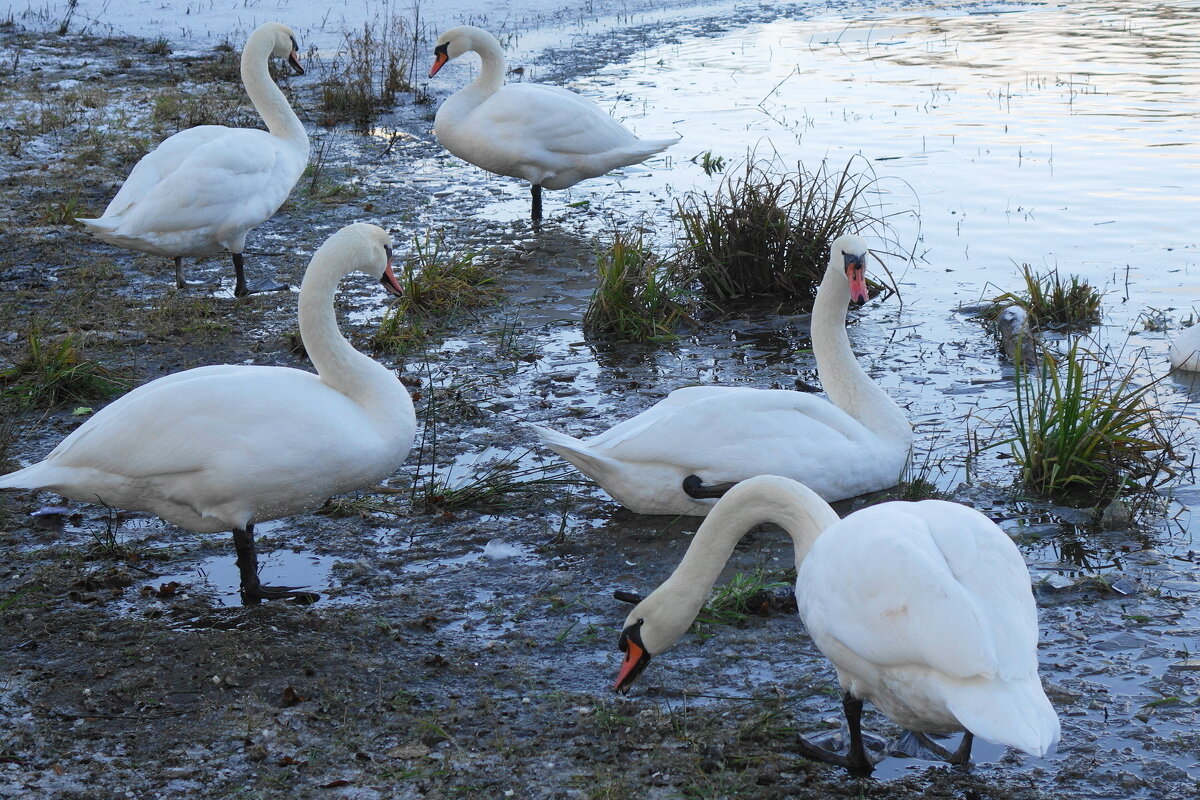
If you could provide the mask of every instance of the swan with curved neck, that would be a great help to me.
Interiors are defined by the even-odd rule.
[[[705,515],[722,492],[738,481],[761,474],[778,474],[801,481],[829,502],[895,486],[912,446],[912,432],[904,413],[864,371],[851,351],[844,320],[851,298],[858,304],[868,299],[864,269],[869,250],[863,238],[846,234],[832,243],[829,263],[816,297],[811,320],[812,342],[820,379],[831,401],[798,391],[698,385],[675,390],[657,405],[584,441],[535,425],[544,443],[598,483],[620,504],[638,513]]]
[[[482,58],[480,72],[473,82],[444,101],[436,113],[434,131],[440,143],[452,154],[487,171],[530,181],[532,198],[531,216],[536,229],[542,214],[541,189],[562,189],[620,167],[636,164],[676,143],[677,139],[641,140],[590,100],[562,88],[530,83],[504,84],[505,60],[500,44],[491,33],[471,25],[449,29],[438,38],[429,77],[433,77],[447,62],[473,50]]]
[[[78,219],[94,235],[110,244],[174,259],[177,287],[198,286],[183,279],[182,258],[212,255],[226,249],[232,256],[236,274],[235,295],[288,288],[269,279],[248,287],[244,275],[243,249],[249,231],[272,216],[286,199],[308,163],[309,142],[302,124],[269,73],[268,60],[273,55],[286,59],[296,72],[303,74],[295,38],[289,27],[270,21],[252,32],[241,55],[241,75],[246,91],[269,130],[206,125],[183,130],[165,140],[140,160],[99,219]]]
[[[137,388],[107,406],[65,438],[43,461],[0,478],[0,488],[45,489],[78,501],[99,502],[114,508],[151,512],[180,527],[202,533],[232,530],[245,601],[309,595],[284,587],[263,587],[258,577],[252,525],[314,508],[332,496],[369,486],[392,474],[406,458],[417,424],[410,396],[392,371],[353,348],[338,329],[333,302],[340,279],[351,271],[364,271],[396,296],[402,293],[393,273],[388,235],[377,226],[359,223],[342,228],[319,248],[306,271],[299,297],[299,332],[317,374],[289,367],[233,365],[199,367],[163,377]]]
[[[827,503],[802,484],[777,476],[761,476],[742,482],[728,492],[705,519],[673,574],[629,613],[619,644],[625,655],[614,689],[625,691],[652,658],[672,647],[691,625],[738,540],[755,525],[774,522],[792,536],[797,572],[796,591],[799,613],[815,644],[836,668],[851,736],[850,754],[841,757],[805,742],[805,755],[844,765],[856,774],[869,774],[874,767],[863,746],[859,717],[864,699],[870,701],[894,722],[914,732],[966,731],[961,748],[953,755],[933,746],[954,763],[967,763],[974,735],[1041,757],[1059,740],[1059,721],[1044,692],[1037,671],[1037,618],[1027,567],[1017,548],[1003,531],[976,510],[947,501],[891,502],[862,509],[841,520]]]

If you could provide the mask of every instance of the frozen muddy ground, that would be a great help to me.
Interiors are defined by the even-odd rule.
[[[0,664],[0,797],[569,797],[1190,798],[1197,795],[1197,590],[1191,524],[1194,481],[1186,467],[1165,511],[1126,530],[1100,531],[1091,513],[1013,498],[1009,461],[987,456],[965,470],[966,430],[1012,397],[1008,374],[984,329],[952,308],[980,297],[988,280],[1012,289],[1013,260],[1059,263],[1111,287],[1102,336],[1162,359],[1168,335],[1135,324],[1144,308],[1162,308],[1177,326],[1194,266],[1195,136],[1183,115],[1198,67],[1180,40],[1198,16],[1195,3],[1134,13],[1092,2],[1054,6],[876,6],[865,21],[844,5],[756,7],[586,3],[543,15],[540,4],[487,9],[487,19],[516,33],[514,62],[601,99],[644,135],[674,129],[687,137],[668,157],[546,197],[551,224],[536,238],[524,222],[526,191],[448,158],[430,137],[429,106],[404,104],[370,136],[328,130],[330,171],[353,192],[295,198],[253,235],[249,266],[298,282],[310,253],[336,227],[361,218],[388,226],[401,249],[431,225],[444,230],[450,245],[482,249],[508,293],[500,306],[471,315],[428,353],[391,360],[420,397],[424,447],[388,483],[398,493],[358,495],[337,514],[306,514],[260,527],[266,581],[307,583],[326,596],[314,607],[236,605],[228,536],[195,536],[141,515],[115,520],[87,505],[48,527],[25,515],[53,498],[11,494],[0,499]],[[665,349],[588,342],[577,327],[590,293],[594,239],[615,225],[642,224],[667,241],[672,200],[693,186],[715,186],[688,158],[708,148],[727,156],[763,137],[794,158],[861,152],[885,176],[894,165],[913,187],[888,201],[918,203],[920,259],[894,262],[906,301],[875,301],[852,315],[851,339],[874,376],[908,408],[940,485],[999,521],[1026,551],[1040,602],[1043,678],[1063,721],[1063,745],[1046,760],[980,746],[967,772],[893,757],[867,782],[799,758],[794,735],[836,728],[839,707],[833,674],[792,616],[780,615],[694,634],[653,664],[628,699],[610,694],[625,607],[610,598],[613,589],[651,590],[678,560],[697,521],[641,517],[619,510],[594,486],[559,484],[498,509],[427,513],[409,504],[410,489],[435,473],[458,480],[500,456],[538,465],[524,422],[544,422],[577,434],[603,429],[686,383],[721,381],[763,386],[816,382],[803,315],[784,313],[712,321]],[[16,358],[31,318],[84,332],[88,355],[143,380],[204,363],[306,364],[290,347],[295,296],[192,298],[169,289],[161,260],[116,251],[44,216],[74,192],[84,207],[99,211],[125,173],[117,137],[93,155],[98,130],[176,80],[223,38],[266,18],[270,7],[189,5],[188,47],[170,56],[142,55],[173,6],[81,5],[79,14],[92,38],[37,34],[38,12],[0,34],[5,77],[0,250],[0,363]],[[8,457],[41,457],[79,421],[71,406],[20,415]],[[758,530],[740,545],[726,574],[758,570],[784,581],[792,556],[781,533]],[[35,134],[28,109],[50,110],[75,81],[106,94],[59,129]],[[348,280],[342,319],[364,349],[384,304],[371,286]],[[738,95],[709,91],[706,113],[686,107],[685,87],[713,75],[738,81]],[[1195,389],[1176,376],[1159,389],[1162,406],[1190,416]],[[291,21],[309,7],[288,4],[281,19],[335,43],[339,25]],[[766,113],[756,104],[795,64],[807,69],[794,91],[774,93]],[[469,77],[467,64],[429,84],[438,99]],[[1120,163],[1119,186],[1072,164]],[[1012,192],[1064,198],[1031,213]],[[311,83],[293,78],[288,89],[308,109]],[[936,146],[913,144],[923,125],[945,136]],[[196,271],[226,277],[227,262],[210,258]],[[1146,78],[1150,52],[1174,78]],[[1032,144],[1003,138],[1007,129],[1038,132]],[[1024,35],[1032,66],[1005,43]],[[900,733],[875,714],[872,731]]]

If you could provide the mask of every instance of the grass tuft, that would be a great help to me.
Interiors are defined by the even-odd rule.
[[[725,584],[714,588],[709,600],[696,617],[693,628],[698,635],[704,635],[704,626],[727,625],[739,624],[751,616],[761,615],[759,608],[764,604],[767,593],[790,588],[790,582],[768,579],[764,570],[760,568],[748,574],[738,572]]]
[[[1063,329],[1084,327],[1099,323],[1101,319],[1101,301],[1104,294],[1093,287],[1083,278],[1073,275],[1064,281],[1056,268],[1044,273],[1036,273],[1028,263],[1021,266],[1026,288],[1021,292],[1007,292],[992,299],[995,315],[1010,305],[1020,305],[1029,314],[1031,326],[1041,329],[1051,327]]]
[[[27,334],[27,352],[24,358],[6,369],[0,370],[0,399],[21,409],[52,406],[65,402],[90,402],[105,399],[128,388],[128,383],[104,366],[83,356],[77,346],[75,336],[70,334],[57,343],[44,340],[44,324],[34,323]]]
[[[413,90],[409,79],[416,51],[416,37],[404,20],[391,14],[386,21],[364,24],[360,32],[346,32],[341,49],[327,66],[323,65],[320,83],[320,123],[326,126],[348,123],[360,130],[368,130],[380,112],[393,107],[399,93]]]
[[[642,235],[616,232],[610,244],[597,254],[598,281],[583,319],[583,329],[586,335],[630,341],[660,340],[673,338],[678,323],[689,318],[681,302],[684,292],[674,262],[659,259],[646,245]]]
[[[1076,341],[1058,364],[1050,355],[1035,367],[1016,366],[1016,401],[1010,412],[1016,435],[1009,440],[1025,486],[1043,496],[1089,504],[1105,503],[1129,487],[1148,492],[1174,474],[1167,464],[1175,458],[1172,433],[1176,430],[1159,410],[1152,394],[1158,380],[1140,386],[1135,383],[1136,362],[1122,368],[1081,348]]]
[[[535,466],[522,468],[518,466],[520,456],[515,459],[502,459],[480,469],[464,480],[452,482],[448,476],[443,477],[433,474],[414,486],[412,504],[418,511],[426,513],[445,513],[467,508],[482,510],[502,510],[514,508],[516,497],[543,494],[552,486],[567,485],[578,485],[580,481],[574,471],[566,467],[553,467]]]
[[[881,222],[859,209],[860,201],[874,181],[851,173],[851,161],[841,171],[831,171],[824,160],[814,173],[799,166],[791,172],[775,161],[750,157],[741,172],[725,176],[715,195],[693,194],[678,202],[676,212],[683,226],[685,263],[708,295],[718,300],[746,299],[754,295],[770,295],[798,299],[809,305],[824,274],[831,242],[845,232],[860,230]]]

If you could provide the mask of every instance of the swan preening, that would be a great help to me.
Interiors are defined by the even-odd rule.
[[[317,250],[305,274],[299,295],[299,324],[302,341],[318,373],[285,367],[232,365],[202,367],[169,375],[141,386],[102,409],[59,444],[43,461],[0,478],[0,488],[46,489],[79,501],[100,502],[112,507],[151,512],[183,528],[202,533],[233,531],[243,596],[248,601],[305,595],[285,587],[263,587],[258,578],[252,525],[317,507],[331,496],[374,484],[394,472],[410,451],[416,424],[411,397],[392,371],[353,348],[339,331],[333,305],[335,291],[342,276],[358,269],[379,280],[393,295],[402,293],[391,268],[391,251],[386,233],[377,226],[359,223],[340,229]]]
[[[1028,573],[1022,556],[1007,535],[983,515],[967,506],[941,501],[891,502],[862,509],[840,520],[829,505],[808,488],[787,478],[767,475],[741,482],[727,493],[706,517],[673,575],[629,613],[619,644],[626,654],[614,688],[625,690],[652,657],[672,647],[690,626],[738,540],[754,525],[769,522],[784,528],[793,539],[797,572],[796,595],[800,614],[814,642],[836,668],[851,736],[851,752],[840,758],[807,744],[806,753],[846,766],[857,774],[867,774],[874,768],[863,747],[858,716],[866,699],[896,723],[915,732],[967,731],[962,746],[953,757],[958,764],[968,761],[973,734],[1041,757],[1059,741],[1059,722],[1037,674],[1037,617]]]
[[[813,348],[821,381],[832,402],[799,391],[710,386],[679,388],[652,408],[584,441],[535,425],[544,443],[594,480],[618,502],[637,513],[703,515],[711,510],[714,500],[730,484],[760,474],[778,474],[801,481],[829,502],[895,486],[907,459],[913,435],[904,413],[864,372],[851,350],[844,321],[850,299],[860,303],[868,299],[864,272],[868,249],[862,238],[846,234],[832,244],[829,264],[815,299],[811,323]]]
[[[303,75],[293,31],[279,23],[264,23],[249,36],[241,56],[241,76],[249,97],[269,131],[213,125],[195,126],[172,135],[140,160],[99,219],[78,219],[95,236],[113,245],[174,259],[177,287],[194,286],[183,279],[182,258],[216,254],[223,249],[231,252],[236,274],[235,295],[288,288],[269,279],[248,287],[244,277],[242,253],[248,231],[271,217],[283,203],[307,165],[310,146],[305,130],[280,89],[271,80],[267,62],[272,55],[287,59],[292,68]]]
[[[450,29],[440,36],[435,47],[435,60],[428,74],[433,77],[445,63],[473,50],[482,60],[479,77],[444,101],[436,113],[434,131],[438,140],[450,153],[489,172],[524,179],[531,183],[533,225],[541,222],[541,189],[565,189],[584,179],[602,175],[616,168],[638,163],[676,143],[678,139],[641,140],[589,99],[562,88],[532,83],[504,84],[505,62],[500,44],[492,34],[473,25]]]

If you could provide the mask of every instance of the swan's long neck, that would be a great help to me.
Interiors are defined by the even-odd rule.
[[[848,284],[837,265],[830,265],[815,298],[811,321],[812,346],[822,386],[834,404],[849,414],[879,436],[911,441],[911,428],[903,412],[861,367],[850,346],[845,323],[850,298]]]
[[[479,54],[482,63],[479,74],[474,81],[461,91],[478,97],[479,102],[497,91],[504,85],[505,59],[498,41],[489,33],[484,35],[476,34],[472,39],[472,49]]]
[[[301,147],[307,152],[309,145],[307,135],[302,124],[283,93],[270,77],[268,61],[272,52],[274,39],[271,31],[263,30],[251,36],[243,49],[241,59],[241,76],[248,95],[272,135]]]
[[[342,334],[337,323],[334,307],[334,296],[339,282],[343,275],[343,260],[337,253],[319,250],[314,256],[301,285],[299,300],[299,323],[301,338],[309,357],[323,382],[371,410],[378,410],[387,414],[397,411],[372,408],[381,393],[377,389],[381,384],[393,389],[396,379],[387,368],[355,349]]]
[[[666,632],[667,643],[654,645],[647,641],[646,645],[654,655],[672,645],[687,629],[695,618],[738,541],[756,525],[769,522],[784,528],[792,538],[797,569],[821,533],[838,520],[838,516],[828,504],[808,488],[789,479],[773,476],[761,476],[734,486],[709,513],[700,527],[682,560],[671,576],[630,614],[630,619],[653,616],[656,629]]]

